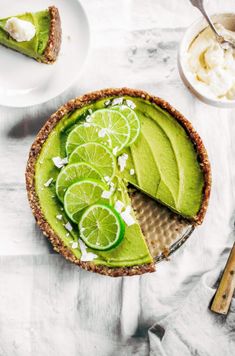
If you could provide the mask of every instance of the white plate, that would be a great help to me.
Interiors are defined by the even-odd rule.
[[[57,96],[67,89],[77,78],[80,73],[88,54],[90,41],[90,35],[87,17],[81,5],[78,0],[54,0],[50,1],[46,0],[13,0],[6,2],[0,0],[0,10],[1,18],[15,15],[29,11],[33,12],[42,10],[46,8],[50,5],[54,5],[58,7],[60,13],[62,25],[62,47],[57,62],[51,65],[36,62],[36,61],[12,50],[0,46],[0,105],[15,107],[24,107],[42,103]]]

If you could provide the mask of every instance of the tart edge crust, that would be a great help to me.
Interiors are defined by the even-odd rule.
[[[211,169],[207,153],[203,143],[200,137],[191,124],[182,114],[175,109],[166,101],[158,97],[150,95],[146,92],[141,90],[125,88],[111,88],[89,93],[71,100],[57,110],[46,122],[37,135],[30,149],[25,175],[26,179],[26,187],[28,195],[28,199],[36,221],[43,233],[50,241],[53,246],[54,250],[60,253],[68,260],[86,270],[99,273],[104,275],[116,277],[125,276],[138,275],[155,271],[155,266],[154,262],[144,265],[129,267],[111,267],[96,265],[92,262],[83,262],[74,256],[68,247],[66,247],[61,239],[54,231],[46,220],[41,209],[40,204],[35,189],[34,179],[35,173],[35,167],[38,156],[44,143],[51,132],[64,115],[74,110],[90,104],[98,100],[114,96],[126,96],[142,98],[152,103],[157,105],[171,114],[180,124],[186,131],[194,144],[197,152],[204,176],[203,200],[198,214],[190,221],[195,225],[202,224],[208,205],[211,187]]]
[[[50,6],[48,9],[51,17],[50,30],[49,38],[46,49],[45,50],[41,59],[42,62],[46,64],[51,64],[55,62],[58,56],[60,50],[61,44],[62,31],[61,26],[61,22],[60,18],[59,11],[55,6]]]

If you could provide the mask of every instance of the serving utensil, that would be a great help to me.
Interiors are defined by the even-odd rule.
[[[235,39],[234,41],[231,37],[227,38],[226,38],[220,34],[219,33],[216,28],[204,7],[204,1],[202,0],[189,0],[193,6],[197,8],[202,14],[208,23],[213,32],[214,32],[216,39],[222,47],[224,49],[228,49],[229,47],[233,47],[231,48],[235,49]]]
[[[210,309],[214,312],[225,315],[227,314],[230,306],[234,291],[235,287],[235,242],[228,258],[223,274],[219,284],[219,286],[213,299]]]

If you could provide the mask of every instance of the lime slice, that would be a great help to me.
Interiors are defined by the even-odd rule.
[[[115,169],[115,158],[109,149],[105,146],[99,143],[88,142],[79,146],[74,150],[70,156],[69,163],[85,162],[93,166],[100,172],[102,176],[107,176],[111,179],[113,177]]]
[[[92,179],[85,179],[77,182],[70,186],[67,190],[64,197],[64,205],[66,213],[73,222],[78,222],[82,210],[91,205],[102,199],[102,195],[103,191],[107,190],[107,186],[100,181]]]
[[[114,209],[107,205],[99,204],[94,204],[85,210],[80,220],[79,225],[80,236],[87,246],[93,249],[100,250],[108,250],[115,247],[120,243],[124,236],[125,230],[125,225],[119,214]]]
[[[88,123],[84,123],[76,126],[69,134],[66,143],[66,151],[68,155],[70,155],[76,147],[82,144],[89,142],[99,142],[104,144],[111,145],[111,141],[109,136],[108,133],[103,130],[102,127],[92,123]]]
[[[130,139],[130,126],[126,118],[120,112],[108,109],[101,109],[94,112],[91,116],[91,122],[96,124],[106,130],[110,137],[111,141],[111,146],[115,151],[117,153],[123,149],[128,143]]]
[[[136,140],[139,135],[140,131],[140,121],[137,115],[134,110],[129,107],[125,105],[118,105],[120,106],[115,106],[110,109],[113,110],[114,110],[119,112],[126,117],[130,126],[130,138],[128,143],[128,147],[130,145]]]
[[[63,202],[65,193],[69,186],[82,179],[88,178],[92,178],[98,180],[103,180],[102,175],[93,167],[89,164],[88,163],[80,162],[81,163],[77,163],[69,165],[68,165],[62,169],[57,178],[56,183],[56,191],[57,195],[61,202]]]

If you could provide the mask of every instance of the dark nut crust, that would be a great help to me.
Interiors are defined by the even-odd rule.
[[[48,9],[51,17],[50,32],[48,43],[46,48],[41,59],[42,62],[47,64],[51,64],[55,62],[58,56],[60,50],[61,44],[61,38],[62,34],[61,23],[60,17],[58,9],[54,6],[50,6]]]
[[[144,91],[126,88],[108,89],[92,92],[72,100],[60,107],[58,111],[51,115],[36,137],[30,151],[26,171],[26,186],[28,194],[28,198],[37,223],[44,234],[52,243],[54,250],[62,254],[65,258],[87,270],[110,276],[128,276],[141,274],[155,271],[155,265],[152,263],[145,265],[130,267],[119,267],[111,268],[104,266],[98,266],[91,262],[83,262],[76,258],[69,249],[65,246],[60,238],[54,231],[48,223],[43,215],[35,189],[34,179],[35,173],[35,166],[38,156],[45,141],[50,133],[65,114],[101,99],[112,96],[122,96],[139,97],[157,105],[169,112],[184,128],[189,135],[195,146],[204,175],[203,201],[199,212],[192,222],[194,225],[201,224],[205,215],[207,209],[211,187],[211,170],[206,150],[201,139],[188,120],[168,103],[162,99],[150,95]]]

